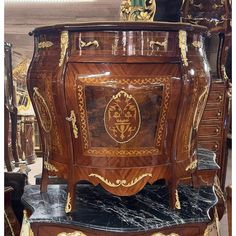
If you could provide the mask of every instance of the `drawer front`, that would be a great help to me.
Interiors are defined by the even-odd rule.
[[[219,125],[201,125],[199,128],[199,133],[198,137],[201,138],[206,138],[219,137],[219,139],[222,133],[222,127]]]
[[[215,106],[216,103],[219,106],[223,106],[224,104],[225,99],[225,95],[224,91],[212,91],[209,93],[208,102],[207,100],[206,110],[209,107]]]
[[[202,140],[200,137],[198,141],[198,146],[204,148],[211,150],[215,152],[217,152],[221,151],[221,148],[222,144],[221,140],[214,140],[212,141]]]
[[[223,107],[219,108],[215,108],[209,109],[205,109],[202,117],[201,123],[207,123],[218,122],[218,123],[222,122],[223,118],[224,111]],[[218,107],[217,104],[216,107]]]
[[[176,55],[176,51],[178,48],[176,44],[178,38],[176,32],[164,32],[131,31],[122,31],[120,32],[86,32],[76,33],[72,34],[72,54],[87,55],[107,55],[112,56],[116,55],[125,56],[138,56],[136,55],[145,56],[158,56],[162,57],[164,56],[171,57]]]

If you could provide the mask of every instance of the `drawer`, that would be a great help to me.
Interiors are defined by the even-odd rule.
[[[221,138],[220,137],[222,133],[222,128],[221,126],[216,124],[217,125],[200,125],[199,130],[198,137],[201,138],[206,138],[217,137]]]
[[[216,103],[218,106],[222,106],[224,105],[225,97],[225,92],[223,91],[210,91],[208,99],[206,106],[206,110],[208,107],[215,106]]]
[[[218,122],[222,122],[224,113],[224,111],[223,107],[219,108],[214,108],[210,109],[209,108],[204,110],[202,118],[201,123],[207,123]],[[217,107],[217,105],[215,106]]]
[[[222,144],[221,140],[211,140],[213,141],[206,140],[202,140],[199,136],[198,142],[198,146],[204,148],[211,150],[215,152],[221,151],[221,148]]]
[[[170,32],[156,31],[152,32],[142,31],[114,31],[110,32],[76,32],[71,35],[72,45],[71,54],[88,55],[107,55],[112,56],[116,55],[125,56],[159,56],[163,57],[164,56],[171,57],[176,55],[178,47],[177,34],[176,32]]]

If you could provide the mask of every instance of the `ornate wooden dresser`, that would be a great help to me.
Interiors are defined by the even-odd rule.
[[[152,184],[159,179],[165,179],[169,186],[171,207],[180,208],[178,197],[177,185],[180,178],[188,177],[197,168],[196,147],[196,140],[199,124],[209,91],[210,80],[208,63],[205,54],[203,42],[203,34],[207,28],[190,24],[176,23],[134,23],[111,22],[109,23],[89,23],[69,25],[60,25],[38,28],[33,31],[35,42],[34,55],[28,73],[28,89],[39,123],[44,156],[44,164],[41,191],[45,192],[47,188],[48,174],[54,174],[68,181],[68,194],[66,208],[66,212],[70,212],[74,207],[75,184],[81,180],[87,180],[95,185],[100,184],[108,191],[118,196],[128,196],[139,192],[148,182]]]
[[[209,34],[206,42],[207,46],[206,50],[208,59],[210,64],[210,70],[212,81],[207,104],[203,114],[202,120],[200,124],[198,138],[199,146],[212,150],[216,153],[216,160],[221,168],[218,172],[221,187],[223,190],[225,186],[225,182],[227,163],[227,135],[229,131],[230,104],[231,94],[231,85],[227,73],[227,60],[228,52],[231,46],[231,5],[229,0],[211,0],[207,1],[201,0],[186,0],[182,7],[182,20],[189,23],[206,26],[209,30]]]

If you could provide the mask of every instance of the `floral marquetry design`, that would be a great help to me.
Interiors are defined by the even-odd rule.
[[[107,132],[112,139],[119,143],[124,143],[128,142],[136,136],[140,128],[141,120],[140,114],[139,107],[134,97],[122,90],[118,94],[114,95],[107,105],[104,114],[104,124]]]

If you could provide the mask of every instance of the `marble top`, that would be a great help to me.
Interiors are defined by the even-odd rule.
[[[47,193],[40,194],[40,189],[39,185],[26,185],[22,200],[23,204],[28,208],[34,211],[29,220],[31,222],[58,223],[63,224],[115,232],[134,232],[165,228],[166,227],[189,223],[193,223],[210,222],[209,210],[217,203],[217,198],[212,187],[205,186],[195,189],[190,186],[184,185],[178,185],[179,197],[181,204],[181,210],[173,210],[169,208],[168,201],[168,188],[162,183],[151,185],[146,185],[144,189],[134,196],[126,197],[115,196],[109,193],[99,186],[94,187],[90,184],[77,184],[76,195],[76,211],[66,214],[64,210],[67,196],[66,189],[67,185],[49,185]]]
[[[197,150],[198,162],[198,170],[213,170],[220,169],[219,165],[216,162],[216,154],[214,152],[207,149],[202,148],[198,148]]]

